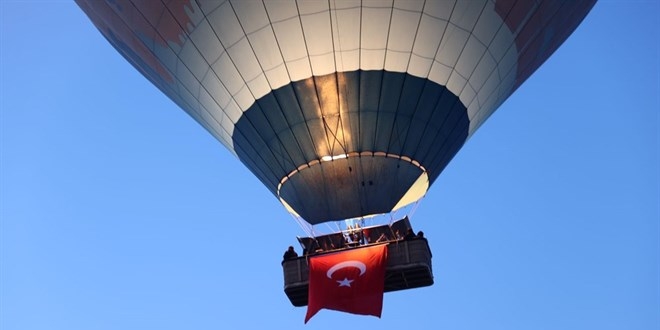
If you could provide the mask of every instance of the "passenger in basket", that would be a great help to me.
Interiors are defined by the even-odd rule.
[[[284,254],[283,256],[283,260],[287,260],[297,258],[298,256],[298,255],[294,249],[294,247],[293,246],[289,246],[287,250]]]

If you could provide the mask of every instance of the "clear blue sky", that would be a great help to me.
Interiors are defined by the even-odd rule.
[[[0,330],[56,329],[296,329],[378,328],[467,329],[660,329],[660,3],[656,1],[600,1],[574,34],[489,120],[461,150],[428,193],[412,219],[415,228],[424,230],[432,244],[435,282],[432,287],[385,294],[382,319],[323,310],[304,327],[305,308],[292,307],[283,292],[280,260],[284,249],[304,233],[271,194],[227,150],[138,73],[106,42],[73,1],[1,1],[0,15]]]

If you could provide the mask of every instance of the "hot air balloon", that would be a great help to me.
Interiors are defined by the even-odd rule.
[[[75,0],[101,33],[132,65],[234,154],[302,225],[310,236],[299,239],[306,248],[318,243],[317,224],[340,223],[338,232],[323,236],[326,244],[343,239],[365,221],[416,205],[457,152],[494,111],[568,38],[595,4],[595,0],[558,1],[474,0],[467,1],[395,0],[263,1],[141,0]],[[389,291],[433,284],[429,249],[425,239],[421,246],[406,245],[406,252],[391,251],[387,269],[405,263],[394,261],[399,257],[414,266],[411,272],[388,273]],[[307,304],[305,266],[298,262],[285,269],[285,288],[294,306]],[[408,218],[392,218],[386,227],[374,227],[370,234],[411,228]],[[372,239],[361,237],[361,244],[373,243]]]

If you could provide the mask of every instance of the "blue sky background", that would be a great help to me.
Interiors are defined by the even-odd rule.
[[[227,150],[138,73],[107,43],[73,1],[1,1],[0,13],[0,330],[54,329],[276,329],[399,328],[413,326],[425,329],[660,329],[660,1],[600,1],[576,32],[473,136],[437,180],[411,219],[415,228],[424,230],[432,246],[435,286],[385,294],[382,319],[323,310],[304,327],[305,308],[294,308],[284,294],[280,262],[283,251],[304,233],[274,197]]]

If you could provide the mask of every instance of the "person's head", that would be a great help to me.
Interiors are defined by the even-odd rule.
[[[418,237],[424,237],[424,235],[423,231],[419,231],[417,234]]]
[[[288,249],[288,251],[293,252],[294,251],[294,247],[293,246],[289,246]]]

